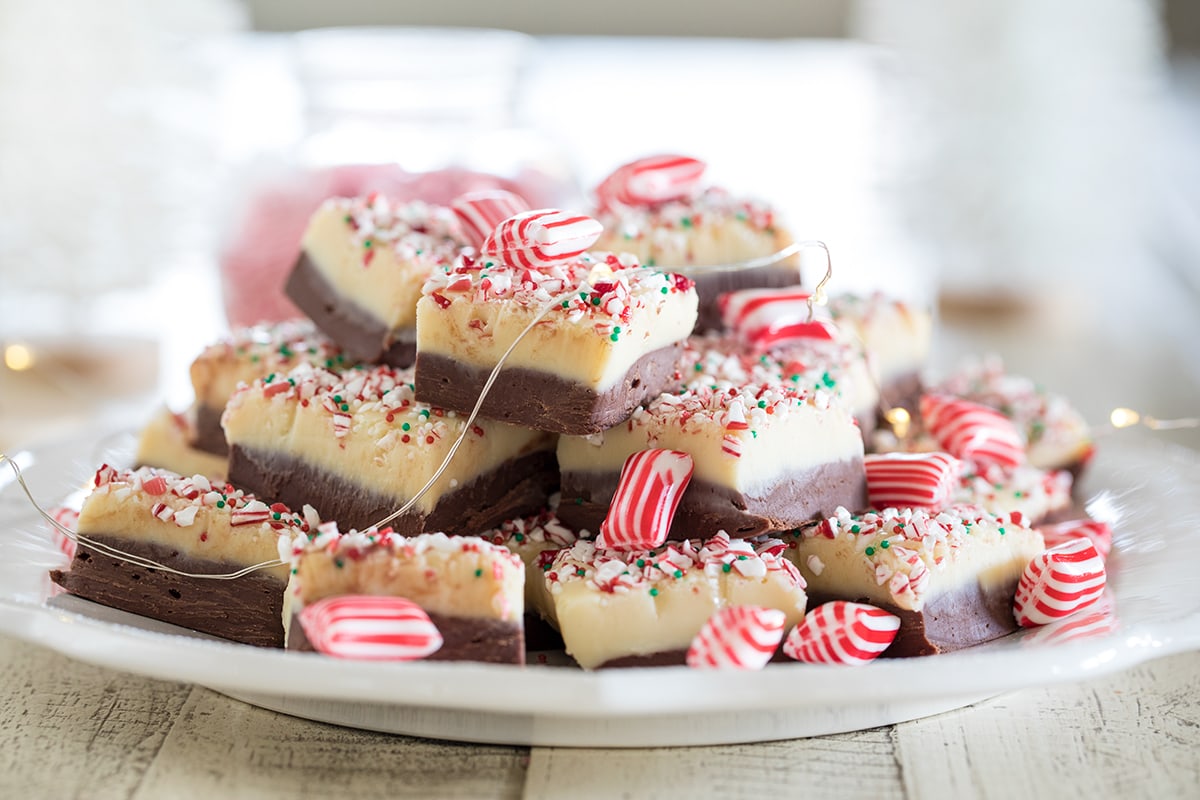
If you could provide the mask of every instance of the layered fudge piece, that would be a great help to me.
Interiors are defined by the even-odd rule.
[[[339,371],[353,366],[341,349],[322,333],[308,320],[292,320],[237,329],[229,336],[207,347],[191,364],[190,373],[195,399],[192,413],[195,430],[194,444],[197,448],[227,459],[228,447],[221,425],[221,417],[227,403],[240,383],[248,383],[267,375],[287,372],[303,362]]]
[[[901,617],[901,628],[885,656],[918,656],[951,651],[1000,637],[1018,629],[1012,608],[1016,585],[1027,564],[1044,549],[1042,535],[1022,521],[1019,514],[995,515],[973,506],[952,506],[942,510],[893,509],[855,514],[843,509],[823,521],[806,526],[792,538],[788,552],[807,582],[811,605],[838,600],[870,603]]]
[[[1069,469],[1077,475],[1095,452],[1089,427],[1082,416],[1065,398],[1047,390],[1026,377],[1007,373],[1000,358],[992,357],[967,364],[936,387],[936,391],[952,395],[993,408],[1012,419],[1024,438],[1027,458],[1032,465],[1045,469]]]
[[[51,571],[52,580],[70,593],[101,604],[246,644],[274,647],[283,646],[282,605],[288,578],[288,566],[279,559],[279,544],[312,532],[320,520],[309,506],[299,514],[280,504],[269,505],[226,484],[213,483],[201,475],[186,477],[157,469],[118,470],[105,464],[96,472],[93,491],[85,498],[76,527],[85,540],[79,542],[69,569]],[[202,575],[226,575],[257,565],[267,566],[233,579],[211,579]],[[109,553],[106,547],[168,568],[155,568]]]
[[[797,253],[773,262],[770,258],[793,243],[793,238],[781,224],[773,207],[761,201],[738,196],[703,181],[703,162],[679,156],[644,158],[618,168],[596,188],[597,206],[595,216],[606,228],[595,246],[599,249],[635,253],[644,264],[655,265],[684,273],[695,281],[699,297],[699,313],[695,328],[697,332],[719,329],[721,322],[717,302],[721,294],[743,288],[788,286],[800,283],[799,260]],[[758,260],[768,262],[747,268],[718,269],[723,265],[737,265]]]
[[[557,454],[563,483],[559,517],[574,528],[596,532],[607,513],[625,461],[633,452],[660,447],[689,454],[694,462],[694,473],[677,509],[668,538],[708,537],[722,530],[738,537],[794,528],[807,521],[832,513],[840,506],[863,508],[867,499],[861,434],[850,414],[825,391],[803,391],[774,384],[755,386],[700,386],[675,394],[662,394],[621,425],[590,437],[560,437]]]
[[[544,562],[543,577],[553,602],[554,616],[568,652],[582,668],[683,664],[692,640],[717,609],[747,605],[781,610],[786,616],[786,626],[797,624],[804,616],[806,605],[805,583],[798,570],[782,555],[786,544],[775,538],[733,539],[723,532],[705,540],[689,538],[646,551],[599,550],[593,541],[581,540]]]
[[[1073,475],[1067,470],[1046,470],[1027,465],[1006,469],[994,465],[985,467],[969,466],[960,475],[958,487],[952,494],[951,504],[976,505],[994,514],[1014,516],[1034,525],[1065,518],[1075,512],[1072,496]]]
[[[844,294],[830,296],[828,308],[829,314],[840,330],[858,340],[866,351],[885,407],[900,407],[915,413],[922,388],[921,374],[926,365],[930,350],[933,324],[930,312],[877,292],[868,295]]]
[[[412,499],[435,477],[460,435],[465,436],[454,457],[410,509],[391,523],[403,535],[435,531],[474,535],[515,516],[532,513],[544,507],[557,482],[553,435],[481,419],[467,429],[465,417],[415,400],[411,371],[384,366],[360,367],[339,373],[303,364],[290,373],[271,375],[239,389],[229,402],[222,422],[230,444],[229,481],[275,502],[312,504],[326,519],[337,519],[342,525],[364,528],[383,520]]]
[[[476,537],[448,536],[439,532],[406,537],[389,530],[339,533],[335,526],[324,526],[312,540],[298,538],[292,555],[293,571],[283,618],[289,650],[313,650],[298,617],[303,609],[326,598],[356,595],[402,597],[420,605],[440,633],[444,643],[426,659],[523,664],[525,655],[523,629],[525,568],[520,558],[505,548]]]
[[[196,430],[191,414],[174,412],[164,405],[156,411],[140,432],[135,457],[135,465],[154,467],[185,475],[199,474],[223,483],[227,473],[227,455],[223,452],[219,455],[200,449],[193,444],[196,440]]]
[[[731,334],[712,332],[690,337],[685,344],[679,367],[684,388],[776,384],[808,391],[825,391],[851,412],[864,435],[874,429],[880,398],[878,389],[869,369],[866,355],[857,342],[814,340],[794,342],[759,353],[748,352]]]
[[[683,341],[692,329],[696,312],[696,291],[684,277],[641,267],[631,257],[585,253],[578,257],[537,268],[514,268],[497,259],[462,259],[455,268],[435,273],[418,304],[417,396],[423,401],[465,413],[473,410],[493,369],[513,345],[481,407],[481,416],[546,431],[579,435],[594,433],[626,420],[639,405],[675,385],[675,367]],[[518,337],[549,307],[548,311],[519,342]]]
[[[394,203],[378,193],[358,198],[336,198],[328,200],[313,214],[302,240],[302,251],[286,285],[287,296],[354,360],[406,367],[414,363],[416,307],[423,283],[436,268],[452,263],[468,244],[457,217],[450,209],[421,202]]]
[[[561,648],[561,640],[554,641],[543,628],[546,622],[553,624],[554,616],[553,602],[545,581],[541,579],[543,569],[558,551],[573,546],[578,539],[577,532],[561,522],[553,511],[545,510],[536,515],[512,519],[493,529],[482,533],[480,537],[494,544],[506,547],[520,558],[525,566],[527,578],[525,585],[526,631],[527,641],[531,649],[550,649],[544,646],[548,641]]]

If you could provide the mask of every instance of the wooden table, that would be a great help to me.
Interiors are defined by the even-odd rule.
[[[28,798],[343,797],[762,797],[781,792],[787,796],[1099,798],[1200,796],[1200,652],[1176,655],[1093,681],[1019,691],[936,717],[855,733],[765,744],[657,750],[605,751],[450,744],[353,730],[282,716],[191,685],[157,681],[79,663],[32,644],[0,637],[0,796]],[[1186,274],[1147,267],[1136,282],[1086,287],[1088,303],[1075,303],[1070,320],[1043,313],[984,319],[968,312],[943,315],[938,358],[943,367],[965,352],[1000,351],[1013,371],[1035,376],[1077,401],[1092,420],[1118,404],[1166,416],[1184,416],[1200,410],[1200,372],[1195,347],[1200,338],[1200,301]],[[31,435],[32,428],[9,416],[9,434]],[[1196,446],[1200,439],[1194,432],[1180,434],[1179,442]]]

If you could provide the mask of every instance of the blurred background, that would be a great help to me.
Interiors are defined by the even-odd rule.
[[[623,160],[670,150],[704,158],[714,183],[773,202],[797,237],[826,240],[835,258],[834,290],[882,289],[935,310],[941,327],[933,369],[945,371],[969,353],[999,352],[1011,369],[1066,393],[1097,423],[1118,405],[1165,417],[1197,416],[1200,402],[1200,4],[1187,0],[1027,0],[894,3],[881,0],[610,1],[602,4],[448,2],[433,4],[300,0],[141,0],[0,3],[0,449],[98,424],[134,424],[157,402],[186,406],[190,358],[229,326],[292,313],[278,289],[311,209],[326,195],[378,190],[440,201],[475,185],[513,185],[539,204],[583,205],[587,190]],[[1200,447],[1200,433],[1184,430],[1173,439]]]

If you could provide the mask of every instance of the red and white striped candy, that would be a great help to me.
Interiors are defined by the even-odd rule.
[[[944,450],[960,458],[982,466],[993,465],[1011,469],[1025,462],[1024,446],[1019,432],[1011,420],[992,408],[948,395],[923,395],[920,401],[920,412],[926,427]]]
[[[1047,549],[1053,548],[1071,540],[1082,538],[1089,540],[1095,547],[1102,558],[1107,559],[1112,547],[1112,533],[1111,526],[1106,523],[1090,519],[1067,521],[1049,525],[1038,526],[1038,530],[1042,533]]]
[[[812,293],[797,286],[771,289],[750,289],[731,292],[721,296],[719,302],[723,323],[743,343],[759,351],[807,340],[833,340],[836,336],[836,328],[830,321],[823,319],[809,320],[809,301]]]
[[[61,526],[73,532],[76,530],[80,513],[76,510],[63,506],[53,507],[49,512],[50,516]],[[60,551],[70,559],[74,557],[77,547],[76,542],[56,526],[50,526],[52,540]]]
[[[643,158],[623,165],[610,174],[596,189],[596,194],[602,206],[609,207],[616,205],[632,206],[649,205],[687,197],[695,191],[707,166],[704,162],[686,156],[674,155],[660,155]]]
[[[634,453],[625,461],[608,513],[602,523],[596,544],[599,548],[624,550],[651,549],[665,542],[674,516],[684,491],[693,473],[693,458],[686,453],[662,449],[651,449]]]
[[[1094,603],[1103,593],[1106,583],[1106,574],[1103,560],[1093,543],[1085,538],[1077,538],[1041,553],[1028,564],[1019,581],[1014,600],[1014,615],[1018,624],[1024,627],[1043,625],[1065,617]]]
[[[688,667],[703,668],[755,670],[762,669],[772,657],[783,637],[786,615],[780,610],[756,606],[733,606],[721,610],[708,619],[691,643],[686,656]]]
[[[867,663],[885,651],[895,638],[900,627],[900,618],[872,605],[842,601],[832,601],[824,604],[808,612],[803,621],[791,631],[783,645],[783,652],[791,658],[808,663],[858,665]]]
[[[478,249],[483,243],[502,221],[521,213],[530,210],[528,203],[518,195],[502,189],[471,191],[452,200],[450,207],[461,222],[468,241]]]
[[[546,266],[577,257],[587,250],[598,238],[604,227],[591,217],[554,209],[540,209],[520,213],[504,220],[488,235],[481,246],[481,252],[500,259],[511,266],[528,268]]]
[[[423,658],[437,651],[443,645],[443,637],[422,608],[408,599],[392,596],[345,595],[326,598],[304,608],[298,616],[305,635],[316,651],[340,658],[372,660],[411,660]]]
[[[947,504],[956,486],[962,462],[947,453],[885,453],[867,455],[864,459],[866,473],[869,505],[874,509],[915,507],[940,508]]]
[[[1023,640],[1024,644],[1055,645],[1108,635],[1119,629],[1120,625],[1112,603],[1106,596],[1083,613],[1039,629],[1033,632]]]

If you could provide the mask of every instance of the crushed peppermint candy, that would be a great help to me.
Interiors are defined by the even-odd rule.
[[[786,615],[781,610],[756,606],[732,606],[720,610],[709,618],[694,638],[686,654],[686,665],[692,668],[755,670],[762,669],[772,657],[783,637]]]
[[[580,540],[570,547],[559,551],[542,564],[548,587],[552,593],[561,592],[563,583],[579,581],[596,592],[623,593],[634,591],[649,591],[656,596],[662,584],[700,575],[709,580],[717,580],[724,576],[733,575],[749,579],[760,579],[774,573],[795,587],[804,589],[805,583],[798,570],[783,554],[786,544],[781,540],[766,535],[749,539],[732,539],[724,531],[707,540],[694,539],[669,542],[651,550],[623,551],[599,549],[594,541]]]
[[[325,202],[342,213],[346,224],[352,233],[352,239],[362,251],[362,266],[369,269],[376,252],[383,247],[391,248],[397,260],[428,265],[450,264],[470,243],[456,215],[450,208],[418,201],[395,203],[384,195],[375,192],[358,198],[334,198]]]
[[[480,534],[481,538],[494,544],[514,549],[527,545],[547,545],[547,549],[560,549],[572,546],[579,538],[575,531],[563,524],[553,512],[545,510],[536,515],[507,520],[498,527]]]

